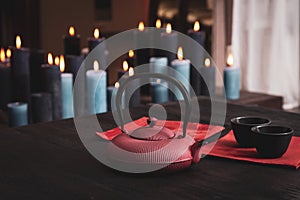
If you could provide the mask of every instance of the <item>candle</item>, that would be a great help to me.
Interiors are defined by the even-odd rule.
[[[205,55],[204,49],[201,52],[197,51],[191,51],[191,58],[193,61],[193,67],[191,67],[191,75],[190,77],[191,81],[191,85],[194,91],[197,96],[202,95],[203,95],[202,92],[205,91],[205,95],[207,93],[205,88],[207,88],[205,84],[203,86],[203,82],[201,82],[202,78],[198,70],[196,69],[198,68],[203,71],[205,71],[205,68],[203,67],[204,53]],[[205,41],[205,33],[204,31],[200,31],[200,25],[199,21],[195,21],[193,29],[188,30],[188,35],[204,48]]]
[[[107,100],[108,110],[111,111],[112,109],[111,102],[112,104],[112,95],[114,91],[114,90],[119,88],[119,83],[117,82],[113,85],[115,86],[109,86],[107,89]],[[124,102],[124,95],[122,95],[122,105]],[[122,107],[123,109],[123,104]]]
[[[168,72],[168,61],[167,57],[151,57],[149,63],[150,61],[150,72],[154,73],[158,73],[167,74]]]
[[[168,58],[169,65],[172,60],[176,59],[176,54],[174,53],[173,52],[176,52],[177,48],[177,40],[178,34],[172,31],[172,27],[170,23],[169,22],[166,26],[166,31],[167,32],[161,33],[161,46],[166,48],[170,51],[162,51],[160,55]],[[170,52],[171,50],[172,52]]]
[[[125,60],[127,61],[129,66],[134,66],[132,67],[136,66],[136,58],[135,54],[133,50],[129,50],[127,59]]]
[[[32,50],[30,56],[30,79],[31,93],[38,93],[42,91],[41,84],[42,86],[41,69],[41,65],[45,63],[45,52],[42,50]]]
[[[82,63],[84,59],[84,57],[83,56],[69,55],[65,55],[65,72],[70,73],[72,73],[74,78],[74,80],[77,76],[78,70],[79,70]]]
[[[11,64],[12,70],[12,85],[13,99],[14,101],[29,102],[30,98],[30,75],[29,62],[29,58],[30,54],[29,49],[21,47],[21,39],[19,35],[16,38],[16,48],[13,47],[12,50]]]
[[[69,35],[65,36],[64,38],[64,42],[65,54],[68,55],[80,55],[81,51],[80,46],[80,36],[75,34],[75,28],[72,26],[70,26],[69,29]]]
[[[136,49],[137,64],[136,64],[137,66],[148,63],[150,54],[150,49],[148,48],[142,48],[140,47],[147,46],[151,43],[151,33],[149,30],[145,29],[144,22],[140,21],[138,25],[138,31],[137,29],[134,33],[135,43],[137,50]]]
[[[11,68],[5,58],[5,52],[3,48],[1,48],[0,53],[0,95],[0,109],[5,110],[6,110],[8,102],[12,101],[11,100]]]
[[[86,72],[87,90],[87,99],[88,113],[91,114],[102,113],[107,112],[107,73],[103,70],[101,70],[99,66],[99,62],[95,60],[93,64],[93,70],[89,70]]]
[[[226,98],[229,99],[233,100],[234,99],[239,99],[240,95],[240,68],[238,67],[233,66],[233,57],[231,53],[229,53],[227,59],[227,66],[224,70],[224,83]]]
[[[33,93],[31,96],[31,111],[32,119],[33,123],[46,122],[51,121],[53,120],[52,115],[52,97],[50,93]]]
[[[94,31],[94,37],[92,37],[88,38],[88,47],[90,52],[98,45],[106,39],[104,37],[100,37],[100,30],[97,28],[95,28]]]
[[[209,96],[214,96],[215,90],[215,75],[216,71],[215,66],[213,66],[212,67],[210,58],[206,57],[204,60],[204,67],[201,67],[200,70],[202,76],[201,77],[201,95]],[[205,83],[204,79],[205,77],[206,81]],[[209,92],[210,90],[211,94]]]
[[[190,74],[190,61],[186,59],[183,59],[183,51],[182,47],[179,47],[178,50],[177,55],[178,59],[173,60],[171,63],[171,67],[178,72],[174,75],[175,77],[173,78],[175,78],[183,84],[189,93]],[[173,87],[175,91],[175,94],[172,95],[173,100],[183,100],[183,96],[182,95],[178,89]]]
[[[166,83],[167,82],[163,82],[163,84],[160,79],[157,79],[156,82],[151,83],[151,87],[152,101],[154,103],[161,103],[168,102],[169,98],[168,97],[168,87]]]
[[[28,105],[27,103],[19,102],[15,102],[13,103],[9,103],[7,106],[8,111],[9,125],[10,127],[14,127],[23,126],[28,124]]]
[[[130,83],[129,82],[125,91],[125,98],[126,102],[129,102],[129,106],[134,107],[140,105],[140,91],[139,87],[135,89],[133,89],[137,86],[140,86],[140,80],[138,79],[134,79],[136,80],[132,80]],[[134,76],[134,71],[133,67],[130,67],[127,74],[124,75],[124,78],[127,78],[129,76]],[[125,103],[124,106],[126,106]]]
[[[152,40],[153,46],[159,47],[161,44],[161,36],[163,32],[165,32],[164,28],[163,30],[162,27],[162,23],[160,19],[157,19],[155,23],[155,27],[157,28],[153,30],[156,30],[152,32],[152,38],[153,38]],[[156,49],[151,49],[151,56],[154,57],[159,57],[163,55],[164,53],[165,52],[160,49],[158,49],[154,48]]]
[[[42,67],[42,78],[43,82],[42,83],[44,92],[51,93],[52,97],[52,102],[53,118],[54,120],[58,120],[62,118],[62,105],[61,84],[61,73],[58,65],[53,65],[53,58],[51,53],[48,53],[48,64],[43,64]]]
[[[129,67],[128,63],[125,59],[125,61],[123,61],[122,66],[122,71],[119,71],[118,74],[118,79],[119,79],[128,71]]]
[[[71,73],[63,73],[65,69],[65,64],[64,57],[65,56],[61,55],[59,60],[61,60],[59,62],[61,74],[61,83],[62,101],[62,117],[63,119],[67,118],[71,118],[74,117],[73,104],[73,74]]]

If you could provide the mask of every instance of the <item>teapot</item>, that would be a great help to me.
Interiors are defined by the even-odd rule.
[[[187,128],[191,107],[190,105],[191,99],[184,85],[174,78],[163,74],[155,73],[140,73],[129,77],[121,84],[116,93],[115,106],[116,104],[116,111],[119,118],[119,128],[123,132],[112,139],[108,150],[109,158],[123,166],[128,164],[128,167],[137,167],[149,168],[149,171],[155,171],[155,170],[171,172],[181,170],[187,168],[193,164],[199,162],[201,156],[200,151],[201,146],[208,144],[217,140],[228,133],[229,129],[225,129],[221,132],[216,133],[206,139],[199,141],[195,141],[192,137],[187,134]],[[152,78],[163,79],[175,85],[180,91],[184,98],[185,110],[183,120],[182,131],[176,132],[165,127],[157,124],[157,119],[150,117],[148,118],[146,126],[142,126],[131,131],[126,130],[124,123],[122,106],[121,108],[122,95],[128,83],[133,80],[140,78]]]

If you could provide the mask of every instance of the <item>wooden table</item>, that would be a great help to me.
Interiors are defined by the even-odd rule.
[[[300,172],[292,168],[257,164],[211,157],[205,157],[199,164],[181,172],[170,174],[127,174],[115,171],[104,166],[90,155],[82,144],[77,134],[72,120],[64,120],[47,123],[42,123],[14,129],[4,129],[0,131],[0,199],[126,199],[237,199],[300,199]],[[266,116],[272,119],[274,123],[289,125],[295,129],[296,133],[300,133],[300,115],[286,112],[266,109],[259,107],[233,105],[229,103],[226,120],[227,124],[230,118],[241,115],[253,115]],[[199,102],[201,106],[201,120],[207,120],[210,113],[210,100],[200,98]],[[109,129],[115,126],[110,113],[106,113],[99,116],[103,127]],[[179,111],[177,103],[166,106],[169,119],[179,119]],[[139,118],[147,113],[147,107],[133,108],[131,113],[134,118]]]

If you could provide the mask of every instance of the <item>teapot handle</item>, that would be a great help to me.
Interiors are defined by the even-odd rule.
[[[122,95],[128,83],[136,79],[145,78],[153,78],[162,79],[169,82],[173,83],[181,92],[184,98],[185,105],[185,109],[183,125],[183,137],[187,136],[186,135],[187,124],[190,116],[190,102],[191,100],[189,95],[188,92],[183,84],[176,79],[172,77],[163,74],[157,73],[138,73],[125,79],[120,85],[120,86],[117,91],[116,96],[116,105],[117,113],[119,117],[121,126],[121,130],[126,133],[126,131],[124,128],[123,111],[121,107]]]

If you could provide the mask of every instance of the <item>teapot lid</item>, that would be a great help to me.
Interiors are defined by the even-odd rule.
[[[175,137],[175,133],[169,129],[161,126],[155,126],[157,125],[152,126],[148,125],[150,126],[141,127],[133,131],[129,134],[130,136],[131,137],[136,139],[154,141],[158,141],[167,139],[171,139]]]

